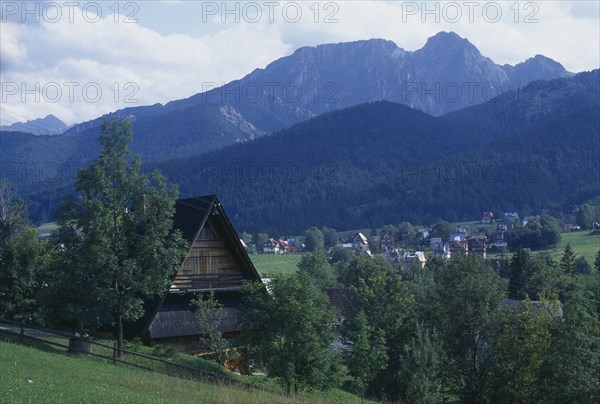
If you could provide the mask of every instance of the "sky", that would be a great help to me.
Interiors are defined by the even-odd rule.
[[[299,47],[376,38],[390,39],[405,50],[413,51],[421,48],[429,37],[440,31],[453,31],[472,42],[483,54],[499,64],[516,64],[539,53],[560,62],[572,73],[600,68],[600,2],[595,1],[379,1],[164,1],[10,1],[0,0],[0,125],[7,125],[53,114],[68,124],[83,122],[121,108],[167,102],[188,97],[205,89],[237,79],[282,57],[289,55]]]

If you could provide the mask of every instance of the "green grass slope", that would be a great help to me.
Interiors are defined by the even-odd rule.
[[[294,400],[282,395],[258,390],[249,390],[234,386],[212,384],[189,380],[112,364],[93,358],[67,354],[22,345],[0,339],[0,403],[286,403],[297,402],[301,403],[353,401],[358,401],[357,397],[337,391],[321,396],[309,394]]]

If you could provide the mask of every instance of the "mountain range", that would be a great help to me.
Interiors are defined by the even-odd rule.
[[[270,135],[200,155],[146,163],[144,170],[161,170],[170,181],[179,185],[182,197],[217,193],[240,230],[267,231],[277,234],[300,231],[316,223],[342,229],[381,225],[405,220],[415,223],[429,224],[436,220],[471,220],[483,211],[518,211],[523,215],[539,213],[541,209],[557,209],[597,197],[600,185],[600,71],[596,70],[566,78],[534,82],[535,91],[524,102],[516,90],[479,105],[437,117],[401,104],[384,101],[373,102],[325,113]],[[63,188],[30,195],[28,201],[36,217],[47,215],[69,189]]]
[[[464,203],[465,194],[477,198],[464,184],[456,188],[426,183],[418,185],[425,193],[404,187],[401,178],[415,164],[446,164],[474,157],[494,156],[493,164],[512,164],[506,156],[517,156],[520,164],[527,160],[521,149],[508,149],[501,157],[493,154],[507,143],[537,149],[527,139],[540,139],[542,128],[563,143],[555,128],[563,128],[566,137],[573,130],[588,130],[581,138],[587,138],[597,132],[590,106],[598,108],[598,71],[573,75],[556,62],[539,55],[515,66],[499,65],[482,55],[469,41],[453,33],[442,32],[429,39],[423,48],[413,52],[403,50],[390,41],[379,39],[302,48],[238,80],[191,97],[161,105],[125,108],[104,117],[131,117],[135,138],[130,148],[151,168],[165,170],[170,180],[179,184],[184,196],[215,192],[224,200],[247,229],[273,226],[278,220],[283,229],[323,222],[339,227],[346,221],[360,226],[408,214],[414,222],[428,215],[445,218],[470,217],[478,211],[519,205],[528,209],[549,205],[551,193],[540,190],[521,201],[507,193],[497,195],[498,186],[487,190],[480,205]],[[28,198],[34,218],[51,218],[53,209],[68,190],[77,169],[98,153],[97,138],[102,117],[74,126],[61,135],[49,137],[9,131],[0,132],[3,177],[7,178]],[[555,203],[565,203],[589,196],[589,188],[575,181],[552,188],[561,192]],[[543,168],[556,150],[544,141],[540,156],[533,157]],[[452,189],[452,200],[440,206],[432,195]],[[590,150],[580,151],[566,143],[563,148],[571,159]],[[595,167],[593,162],[587,162],[586,169]],[[565,122],[552,121],[564,116]],[[582,172],[571,168],[569,174]],[[325,181],[333,176],[335,183]]]
[[[485,211],[518,211],[525,215],[538,213],[542,209],[576,204],[599,195],[600,185],[600,70],[568,78],[536,82],[531,99],[521,100],[516,90],[477,106],[436,117],[397,103],[379,102],[365,104],[327,113],[249,143],[234,145],[202,155],[150,164],[147,169],[160,169],[171,181],[180,184],[182,196],[217,192],[241,229],[270,231],[274,233],[297,231],[315,224],[323,224],[339,229],[375,226],[407,220],[416,223],[431,223],[434,219],[471,220]]]
[[[68,125],[67,125],[54,115],[50,114],[43,118],[40,118],[23,122],[17,122],[10,125],[6,125],[0,126],[0,131],[24,132],[40,136],[51,135],[58,135],[63,133],[68,129]]]
[[[126,108],[99,118],[73,126],[62,135],[65,139],[55,139],[57,147],[45,146],[53,150],[51,161],[58,163],[84,161],[97,153],[97,138],[102,117],[134,117],[135,138],[131,148],[147,162],[195,155],[239,142],[247,141],[290,126],[329,111],[380,100],[398,102],[437,116],[491,99],[502,93],[535,80],[573,76],[561,64],[543,56],[538,55],[514,66],[497,64],[482,55],[472,43],[454,33],[441,32],[427,40],[422,49],[408,52],[389,40],[377,39],[300,48],[290,55],[274,61],[263,69],[257,69],[243,78],[185,99],[157,105]],[[21,150],[5,149],[5,161],[25,161],[43,164],[49,160],[36,152],[29,153],[22,149],[37,150],[39,139],[31,138],[19,141]],[[217,86],[210,83],[189,83],[207,89]]]

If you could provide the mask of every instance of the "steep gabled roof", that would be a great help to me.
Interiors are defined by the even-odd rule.
[[[196,308],[190,304],[192,298],[198,293],[215,292],[215,296],[224,306],[220,326],[221,332],[230,332],[239,331],[239,323],[235,314],[235,307],[241,303],[240,291],[244,280],[262,280],[256,270],[224,210],[218,198],[214,195],[177,200],[173,226],[181,231],[190,244],[188,253],[174,278],[170,287],[154,307],[154,311],[146,313],[142,335],[148,333],[151,338],[177,337],[195,335],[202,332],[196,312]]]
[[[361,232],[354,234],[353,241],[356,242],[361,242],[364,244],[368,244],[368,240]]]
[[[174,219],[174,226],[181,231],[190,244],[190,248],[187,255],[174,279],[171,291],[197,291],[217,289],[240,289],[242,280],[260,280],[260,276],[254,266],[216,195],[203,196],[176,201],[176,211]]]

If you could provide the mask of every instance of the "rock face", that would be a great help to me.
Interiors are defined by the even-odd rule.
[[[437,116],[486,101],[504,92],[532,81],[572,76],[560,63],[539,55],[515,66],[495,64],[492,60],[482,55],[476,47],[467,40],[452,32],[441,32],[428,39],[423,48],[413,52],[404,50],[391,41],[378,39],[301,48],[289,56],[275,61],[263,69],[258,69],[242,79],[203,95],[204,99],[230,102],[259,129],[269,132],[328,111],[379,100],[387,100],[402,103]]]
[[[135,116],[140,122],[160,116],[167,129],[162,135],[166,136],[182,122],[195,122],[194,127],[201,128],[216,126],[221,132],[216,135],[206,131],[201,135],[207,138],[202,146],[204,151],[256,137],[279,130],[326,112],[374,101],[385,100],[404,104],[436,116],[484,102],[504,92],[531,81],[572,76],[560,63],[539,55],[515,66],[508,65],[500,66],[481,54],[477,48],[467,40],[452,32],[441,32],[427,40],[423,48],[416,51],[405,51],[390,40],[376,39],[299,48],[291,55],[276,60],[263,69],[257,69],[243,78],[212,90],[166,104],[131,108],[115,112],[115,116]],[[73,127],[69,132],[74,133],[94,128],[99,124],[99,119]],[[188,134],[195,144],[199,140],[198,132]],[[187,153],[193,154],[193,150],[186,147]],[[211,122],[200,121],[201,116]],[[210,140],[215,135],[219,142]],[[146,136],[138,131],[137,136]],[[223,131],[223,125],[230,127]]]

